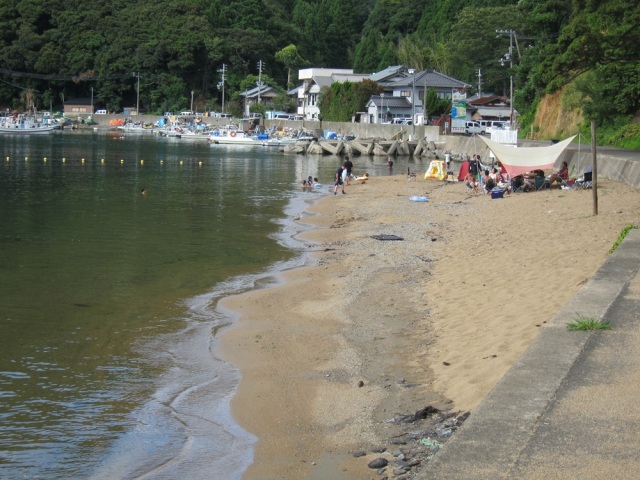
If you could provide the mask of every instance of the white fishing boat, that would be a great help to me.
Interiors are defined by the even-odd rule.
[[[22,115],[14,115],[0,118],[0,133],[17,134],[48,134],[54,131],[54,125],[39,121],[33,116],[20,114]]]
[[[150,133],[154,133],[154,126],[149,123],[136,122],[130,121],[126,121],[121,125],[116,126],[117,130],[127,133],[137,134]]]
[[[226,125],[222,127],[214,130],[209,135],[209,143],[217,145],[232,145],[255,146],[260,146],[261,142],[256,137],[241,130],[236,125]]]
[[[293,144],[298,143],[308,143],[314,138],[311,136],[303,133],[296,135],[269,135],[261,141],[261,145],[267,147],[282,147]]]

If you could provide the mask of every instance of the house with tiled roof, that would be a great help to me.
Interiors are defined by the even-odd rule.
[[[403,68],[395,71],[395,79],[378,83],[385,89],[383,93],[372,97],[366,105],[370,123],[387,123],[399,118],[415,118],[416,123],[422,124],[429,113],[424,111],[423,104],[426,90],[434,90],[439,97],[445,99],[451,99],[454,91],[466,90],[470,85],[431,69],[418,72]]]
[[[415,117],[417,122],[422,123],[424,114],[422,104],[426,89],[434,89],[441,98],[452,98],[453,90],[464,90],[470,85],[431,69],[418,72],[399,64],[371,74],[358,74],[349,69],[310,68],[300,70],[298,77],[303,81],[302,85],[289,92],[297,97],[298,114],[309,120],[318,119],[320,114],[318,102],[318,96],[323,86],[329,87],[333,82],[361,82],[366,79],[376,82],[383,89],[383,93],[371,97],[366,106],[367,112],[360,116],[362,122],[375,123],[389,122],[394,119]]]
[[[467,105],[468,115],[474,120],[509,121],[511,114],[511,108],[509,98],[505,96],[501,96],[490,93],[486,93],[482,95],[477,95],[467,98]]]
[[[244,91],[239,94],[239,96],[244,98],[244,113],[245,115],[249,114],[251,105],[258,103],[272,103],[274,98],[281,94],[278,90],[268,85],[261,85]]]

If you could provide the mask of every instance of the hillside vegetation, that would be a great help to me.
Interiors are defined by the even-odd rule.
[[[200,111],[224,109],[239,114],[243,106],[238,93],[254,86],[258,80],[277,88],[283,94],[277,99],[278,108],[294,108],[285,91],[298,83],[296,71],[304,67],[339,67],[369,73],[397,64],[417,69],[432,68],[486,91],[508,96],[511,76],[514,80],[515,107],[521,115],[522,131],[536,130],[543,136],[560,137],[576,121],[585,134],[592,119],[606,131],[601,139],[616,144],[632,145],[637,135],[636,119],[640,106],[640,4],[635,0],[575,0],[568,2],[554,0],[269,0],[53,0],[44,2],[29,0],[0,0],[0,108],[21,109],[33,98],[39,108],[59,109],[64,99],[93,97],[101,107],[117,111],[137,103],[150,114],[189,109],[193,94],[194,108]]]

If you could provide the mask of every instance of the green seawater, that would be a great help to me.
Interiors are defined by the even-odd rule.
[[[283,155],[274,149],[213,146],[208,143],[156,138],[152,135],[124,135],[116,132],[68,131],[42,136],[0,136],[0,478],[131,478],[153,472],[150,478],[208,478],[212,469],[224,472],[224,478],[238,478],[251,460],[252,436],[233,423],[227,407],[239,378],[233,367],[220,362],[215,355],[215,330],[230,321],[214,309],[217,298],[269,282],[264,272],[295,266],[304,248],[286,240],[295,236],[292,217],[302,214],[305,205],[330,192],[333,174],[342,159]],[[356,159],[355,170],[388,175],[385,160]],[[317,176],[326,187],[310,192],[301,191],[300,181],[310,175]]]

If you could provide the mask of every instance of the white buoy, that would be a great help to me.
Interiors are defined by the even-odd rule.
[[[121,158],[120,163],[123,164],[124,162],[123,158],[122,160]]]
[[[104,164],[105,162],[105,160],[103,159],[101,159],[101,164]]]
[[[85,162],[85,160],[83,157],[81,160],[82,164],[86,163]]]
[[[202,161],[198,161],[200,162],[198,163],[201,168],[202,165]]]
[[[180,163],[181,167],[183,165],[183,161],[181,159]]]
[[[141,166],[142,165],[144,164],[144,160],[142,158],[140,161]]]
[[[45,164],[47,161],[47,157],[43,157],[45,158],[43,159]]]
[[[62,160],[63,164],[66,163],[66,158],[63,158]]]
[[[10,161],[10,157],[8,155],[6,158],[6,161]]]
[[[161,160],[160,163],[162,166],[164,161],[162,160]]]

